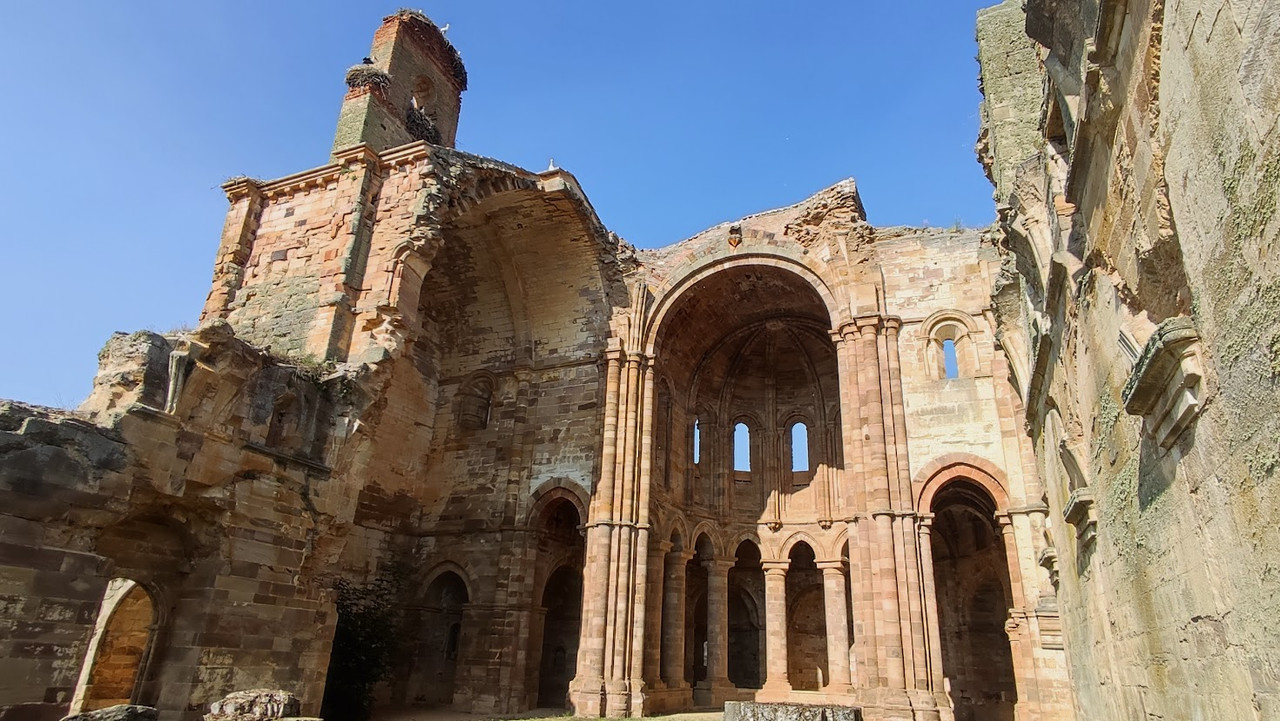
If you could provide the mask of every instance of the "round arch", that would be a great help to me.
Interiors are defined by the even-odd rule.
[[[467,594],[468,603],[474,603],[475,597],[474,583],[463,566],[453,561],[442,561],[433,567],[425,576],[421,587],[423,595],[439,579],[448,573],[452,573],[460,579]]]
[[[843,309],[828,285],[817,272],[806,264],[788,256],[762,253],[750,253],[728,257],[714,258],[704,264],[680,269],[671,275],[672,281],[653,290],[656,302],[644,329],[643,344],[646,354],[652,357],[655,352],[659,332],[667,315],[688,290],[717,273],[736,268],[752,266],[773,267],[798,277],[815,291],[821,300],[834,327],[844,316]]]
[[[702,537],[706,537],[708,542],[711,546],[713,558],[719,559],[723,557],[724,544],[718,533],[718,529],[709,521],[704,520],[698,523],[692,530],[688,537],[687,547],[696,551],[699,541]]]
[[[987,460],[973,454],[956,452],[940,456],[924,466],[916,478],[915,508],[919,511],[930,512],[935,497],[943,487],[958,479],[965,479],[982,487],[991,497],[996,506],[997,513],[1007,512],[1010,507],[1007,476],[997,467]]]
[[[541,513],[553,502],[561,499],[570,502],[575,508],[578,514],[580,525],[588,522],[589,499],[584,489],[579,485],[570,480],[563,478],[552,478],[539,485],[531,494],[531,501],[525,520],[525,525],[531,529],[536,525]]]
[[[829,554],[828,550],[825,545],[820,543],[811,535],[805,531],[801,530],[793,533],[784,541],[779,550],[779,557],[771,560],[787,560],[797,544],[803,542],[813,551],[816,559],[821,559],[826,558]]]

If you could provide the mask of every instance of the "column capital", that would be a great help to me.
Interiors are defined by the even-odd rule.
[[[903,325],[902,318],[895,316],[887,316],[883,318],[883,326],[889,334],[896,335]]]
[[[1003,532],[1008,532],[1012,530],[1012,519],[1011,514],[1005,512],[995,514],[995,517]]]
[[[919,514],[917,517],[917,528],[920,533],[925,534],[930,533],[933,521],[935,517],[931,512],[927,514]]]
[[[680,549],[678,550],[670,550],[665,554],[667,561],[682,562],[686,562],[694,556],[693,552],[686,549]]]
[[[884,326],[885,316],[878,315],[867,315],[858,317],[854,319],[854,323],[859,331],[865,333],[868,331],[876,331]]]
[[[790,565],[790,559],[782,560],[764,560],[761,562],[763,570],[767,574],[773,573],[776,574],[785,574]]]
[[[831,573],[843,573],[845,565],[844,560],[826,560],[822,561],[817,561],[815,564],[819,570],[823,571],[824,575]]]
[[[736,564],[736,559],[713,558],[711,559],[705,559],[701,561],[701,565],[708,570],[722,569],[726,572]]]

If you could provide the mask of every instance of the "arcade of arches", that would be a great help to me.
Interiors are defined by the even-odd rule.
[[[1031,531],[1041,520],[1011,505],[1008,475],[972,452],[989,440],[972,429],[974,419],[1007,423],[1017,411],[1006,397],[984,409],[981,388],[990,388],[992,358],[973,347],[976,334],[958,321],[929,325],[883,312],[883,291],[870,294],[875,311],[849,318],[826,283],[803,265],[766,258],[709,265],[655,294],[647,354],[611,353],[607,365],[606,425],[605,467],[588,526],[583,638],[571,699],[578,713],[613,715],[717,706],[728,699],[862,705],[870,718],[1027,719],[1056,709],[1066,685],[1053,666],[1054,644],[1041,639],[1039,624],[1052,628],[1057,612],[1022,593],[1029,538],[1019,552],[1015,526]],[[964,340],[962,363],[937,361],[936,327]],[[913,445],[942,450],[930,464],[913,460]],[[648,579],[639,593],[621,592],[639,574]]]

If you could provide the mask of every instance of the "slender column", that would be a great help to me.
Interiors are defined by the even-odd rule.
[[[1004,549],[1008,570],[1008,585],[1006,590],[1011,608],[1005,629],[1010,642],[1010,648],[1014,666],[1015,680],[1020,698],[1040,698],[1038,678],[1034,657],[1034,644],[1030,634],[1028,612],[1022,591],[1020,567],[1012,517],[1007,512],[996,516],[1002,533]]]
[[[584,600],[580,634],[581,638],[575,677],[571,685],[571,698],[576,714],[582,716],[599,716],[602,707],[605,627],[610,571],[609,561],[612,531],[609,521],[612,515],[615,461],[617,454],[617,419],[621,351],[613,350],[607,353],[607,360],[601,472],[590,514],[587,536],[587,561],[585,565]]]
[[[846,583],[842,560],[817,562],[817,566],[823,573],[829,681],[825,690],[832,693],[850,693],[852,689],[850,677],[848,632],[847,621]]]
[[[666,575],[664,585],[664,604],[662,618],[662,678],[668,688],[687,688],[688,685],[684,677],[685,665],[686,580],[687,562],[693,555],[687,551],[682,550],[669,552],[665,557]]]
[[[648,566],[648,597],[656,607],[652,613],[646,613],[644,624],[643,670],[641,676],[648,688],[662,688],[661,652],[664,644],[662,624],[664,620],[666,599],[664,585],[666,570],[665,558],[671,547],[671,542],[661,542],[653,545],[649,553]]]
[[[657,552],[649,548],[649,506],[652,466],[655,387],[653,363],[647,358],[643,364],[643,383],[641,393],[640,424],[638,472],[634,492],[636,499],[633,515],[636,525],[635,578],[637,585],[633,598],[633,624],[630,647],[631,659],[630,685],[631,697],[631,715],[642,715],[645,710],[645,677],[656,680],[656,674],[648,675],[645,671],[647,648],[657,643],[650,643],[646,632],[647,622],[650,555]]]
[[[707,681],[716,702],[715,690],[732,686],[728,679],[727,667],[728,651],[728,572],[735,562],[728,560],[714,559],[703,562],[708,574],[707,606],[708,618],[708,664]]]
[[[788,679],[787,646],[786,591],[786,573],[790,563],[789,559],[778,561],[763,561],[765,581],[766,633],[766,678],[763,691],[785,694],[792,690]]]
[[[851,575],[856,581],[852,595],[854,627],[860,687],[873,687],[881,684],[880,641],[877,620],[875,569],[872,560],[872,547],[874,535],[870,530],[868,487],[873,473],[869,470],[867,445],[871,444],[871,427],[863,424],[875,420],[864,416],[862,389],[865,382],[859,374],[863,364],[859,347],[857,326],[850,322],[830,334],[836,347],[840,377],[841,421],[836,442],[841,443],[842,466],[841,491],[836,498],[837,508],[842,508],[841,516],[850,522],[849,540],[851,562],[858,573]]]
[[[865,477],[868,502],[874,521],[874,544],[871,549],[874,568],[873,582],[877,616],[876,631],[880,652],[880,668],[887,686],[892,689],[905,689],[903,638],[899,600],[898,565],[895,558],[892,499],[897,493],[890,493],[891,479],[887,443],[879,333],[882,319],[877,316],[857,319],[858,334],[859,385],[864,414],[865,434],[869,439],[864,443]]]
[[[921,516],[917,525],[926,630],[928,667],[930,672],[930,690],[937,692],[942,691],[942,671],[940,629],[937,610],[936,586],[931,549],[931,529],[933,514]]]
[[[1022,591],[1021,574],[1013,523],[1010,514],[1004,513],[996,516],[1002,535],[1004,550],[1008,571],[1008,585],[1006,590],[1011,608],[1018,610],[1025,610],[1024,595]]]
[[[622,471],[615,484],[618,512],[614,515],[618,521],[618,551],[614,573],[617,579],[610,623],[611,653],[607,658],[609,671],[606,683],[606,714],[613,717],[628,715],[631,701],[630,674],[636,590],[638,582],[643,582],[636,576],[638,567],[644,565],[637,559],[646,552],[644,548],[636,548],[641,536],[648,538],[636,528],[636,488],[640,406],[643,395],[641,369],[644,357],[632,353],[626,360],[627,386],[627,402],[624,420]]]

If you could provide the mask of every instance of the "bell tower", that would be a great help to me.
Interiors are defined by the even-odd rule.
[[[386,17],[375,34],[369,56],[348,71],[346,77],[348,92],[344,98],[334,139],[333,152],[361,144],[368,144],[377,152],[415,141],[454,147],[462,94],[467,86],[466,70],[458,53],[446,38],[444,32],[423,14],[413,10],[401,10]]]

